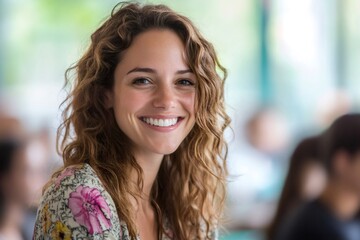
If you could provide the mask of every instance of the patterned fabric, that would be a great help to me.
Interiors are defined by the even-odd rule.
[[[105,191],[104,187],[93,169],[87,164],[80,166],[74,166],[66,168],[55,178],[44,194],[39,208],[34,231],[34,239],[62,239],[66,240],[75,239],[113,239],[130,240],[128,230],[125,222],[119,220],[114,202],[107,191]],[[173,235],[169,225],[165,221],[164,226],[165,232],[162,237],[163,240],[171,240]]]

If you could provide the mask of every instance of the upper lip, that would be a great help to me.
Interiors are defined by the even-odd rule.
[[[180,118],[184,118],[183,116],[175,115],[144,115],[139,118],[146,118],[161,119],[167,119]]]

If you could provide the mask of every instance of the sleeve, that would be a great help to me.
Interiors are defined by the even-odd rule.
[[[219,238],[218,231],[218,227],[217,225],[213,226],[212,227],[208,233],[206,231],[206,225],[204,221],[202,219],[200,222],[200,228],[203,235],[202,238],[204,238],[214,240],[218,240]]]
[[[62,239],[66,240],[75,239],[119,239],[121,235],[119,223],[117,216],[115,205],[110,196],[104,189],[98,178],[88,174],[83,170],[78,171],[66,169],[50,184],[43,196],[39,207],[35,226],[33,239]]]
[[[218,240],[219,238],[218,233],[218,229],[216,229],[212,232],[211,237],[211,239],[214,240]]]

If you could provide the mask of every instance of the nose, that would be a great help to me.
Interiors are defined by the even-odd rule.
[[[165,110],[167,110],[175,107],[175,94],[171,86],[163,85],[162,86],[158,86],[158,87],[155,92],[155,98],[154,96],[153,106],[156,108],[161,108]]]

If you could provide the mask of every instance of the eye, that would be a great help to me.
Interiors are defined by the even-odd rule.
[[[137,78],[132,81],[132,84],[135,85],[141,85],[139,86],[143,85],[147,85],[152,83],[151,82],[150,80],[146,78],[140,77],[141,78]]]
[[[187,86],[193,86],[195,85],[194,82],[188,79],[181,79],[179,80],[178,80],[176,84],[178,85]]]

